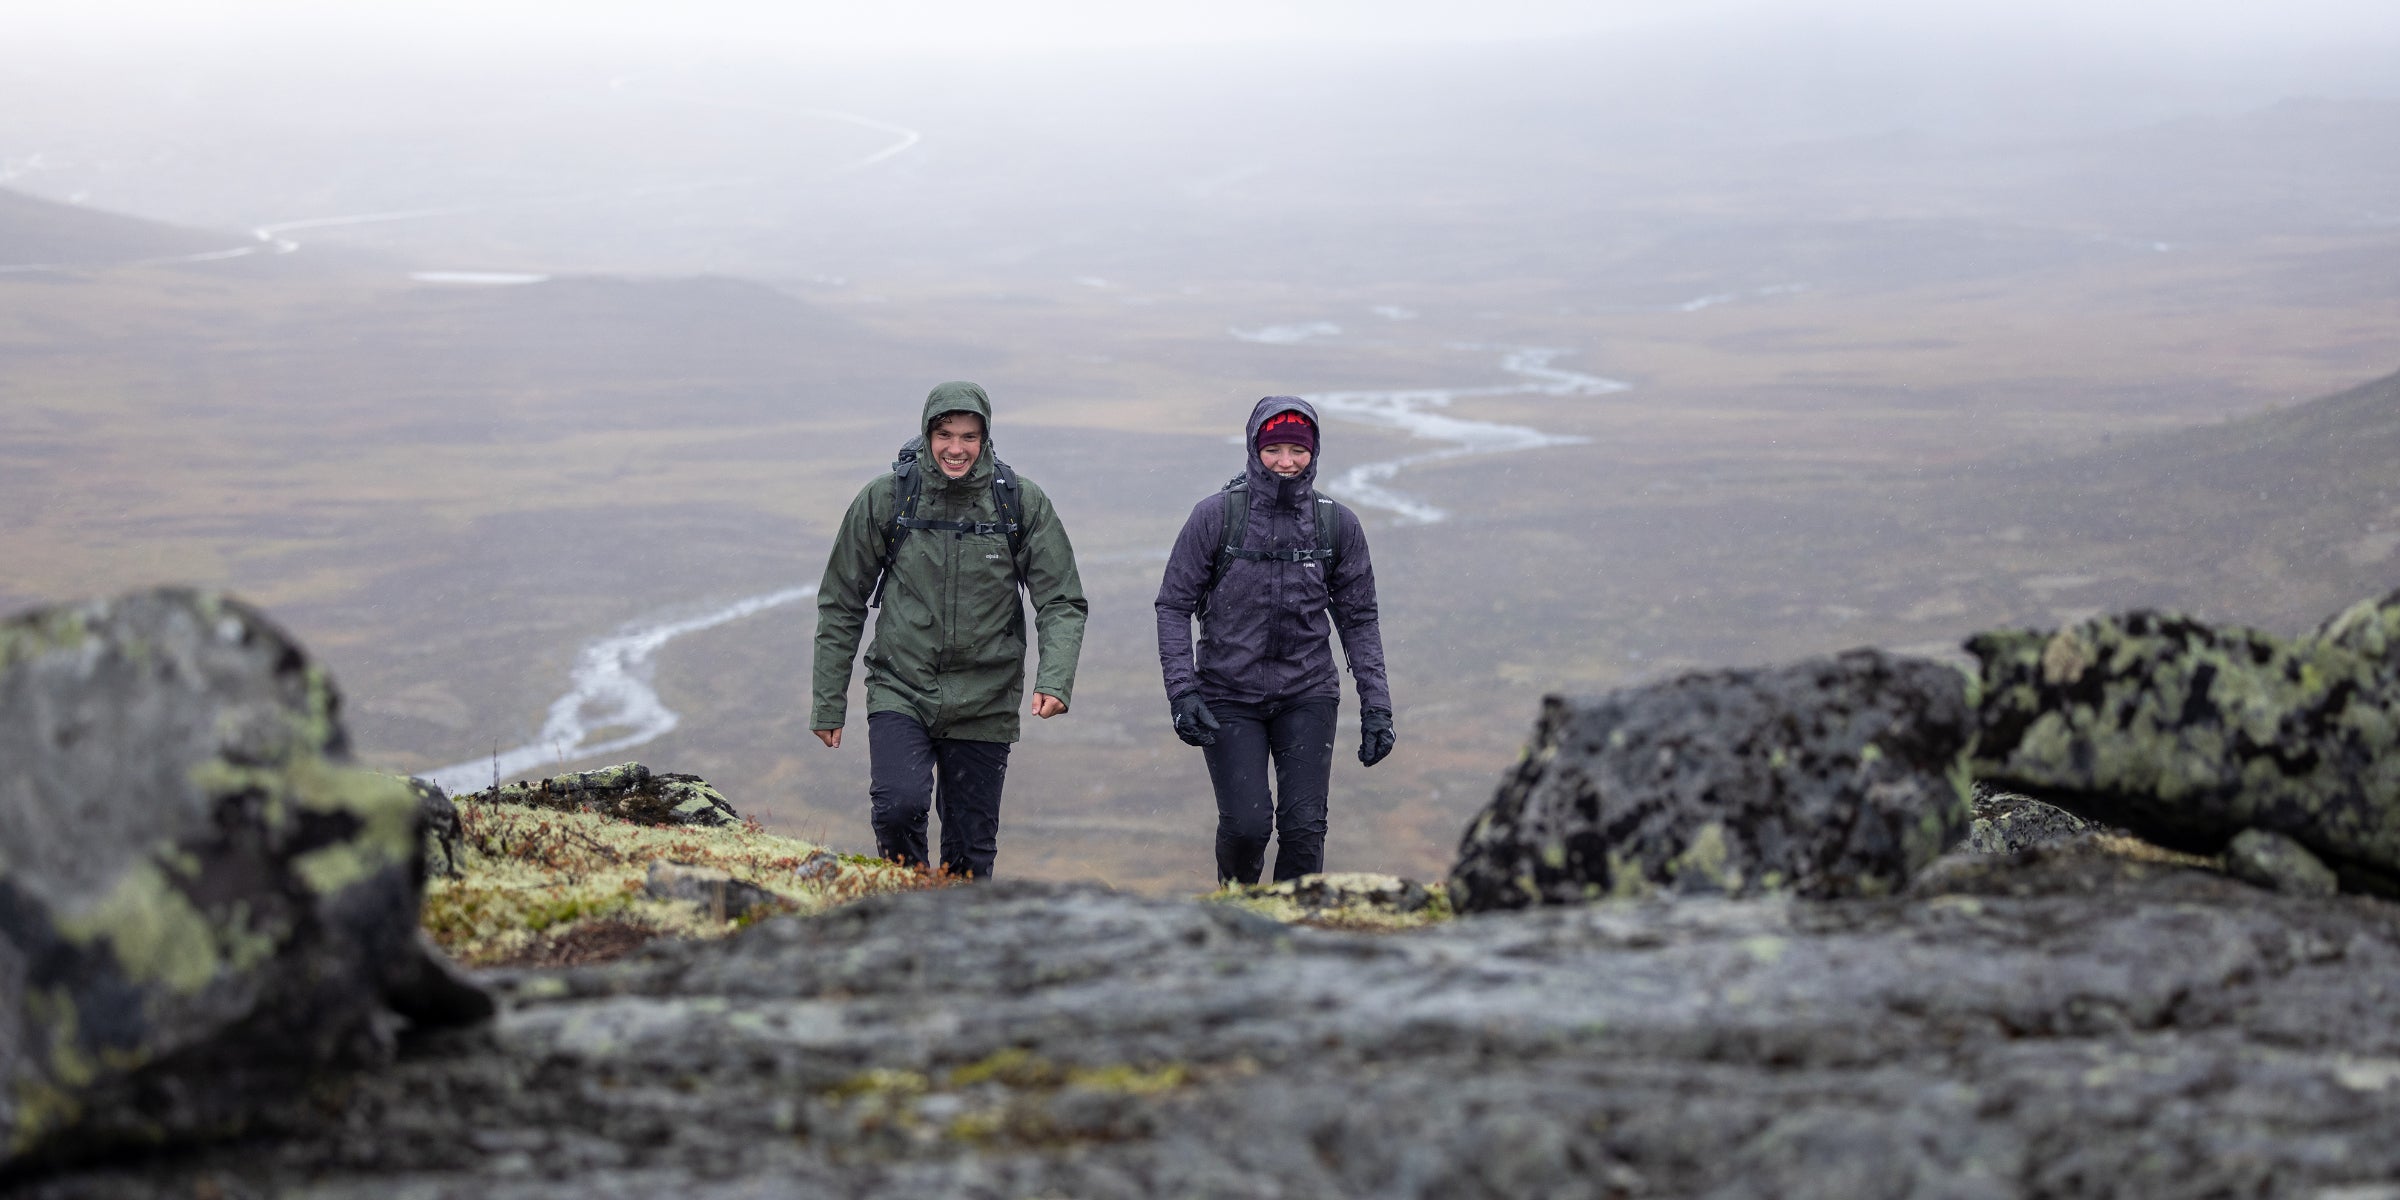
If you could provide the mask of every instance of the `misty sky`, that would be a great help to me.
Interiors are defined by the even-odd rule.
[[[10,17],[19,32],[108,41],[190,37],[198,32],[251,37],[263,30],[407,29],[426,34],[481,37],[642,36],[795,51],[916,49],[965,53],[1282,40],[1419,42],[1573,36],[1660,25],[1744,26],[1822,23],[1890,25],[1912,30],[2216,52],[2268,46],[2291,50],[2400,39],[2400,5],[2384,0],[1975,0],[1933,5],[1917,0],[1158,0],[1133,5],[1116,0],[887,0],[881,3],[790,3],[776,0],[413,0],[89,0]]]

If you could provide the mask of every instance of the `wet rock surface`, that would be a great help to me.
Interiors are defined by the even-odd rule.
[[[2400,1172],[2400,1032],[2387,1015],[2400,986],[2400,909],[2368,897],[2300,901],[2192,869],[2128,862],[2070,847],[1995,858],[1902,898],[1825,901],[1693,897],[1485,914],[1398,936],[1292,929],[1228,907],[1012,882],[870,900],[816,919],[775,918],[723,943],[663,946],[611,967],[500,976],[511,1003],[494,1025],[413,1040],[402,1063],[325,1093],[281,1139],[32,1181],[31,1197],[475,1195],[480,1198],[843,1196],[1978,1196],[2011,1197],[2297,1195],[2385,1180]]]
[[[2267,888],[2304,896],[2331,896],[2339,889],[2336,874],[2303,846],[2284,835],[2253,829],[2234,836],[2222,857],[2227,874]]]
[[[1977,785],[1972,800],[1973,819],[1963,848],[1973,853],[2012,854],[2031,848],[2065,842],[2101,831],[2105,828],[2033,798]]]
[[[2286,639],[2252,629],[2215,627],[2175,613],[2134,612],[2058,630],[1987,633],[1969,641],[1983,668],[1976,778],[2044,800],[2167,847],[2216,855],[2239,833],[2254,828],[2290,837],[2332,866],[2346,887],[2400,895],[2400,665],[2400,593],[2345,611],[2309,637]]]
[[[164,589],[26,614],[0,624],[0,1170],[119,1146],[240,1128],[331,1066],[386,1059],[403,1018],[434,1024],[488,1015],[489,999],[454,976],[417,930],[422,826],[418,799],[403,781],[340,766],[346,748],[333,684],[281,630],[241,603],[212,593]]]
[[[1828,896],[1888,894],[1966,834],[1969,821],[1963,754],[1973,730],[1964,677],[1947,665],[1864,649],[1781,668],[1696,674],[1585,700],[1548,697],[1525,755],[1465,835],[1448,887],[1461,912],[1667,891]]]
[[[472,795],[478,800],[590,812],[647,825],[683,825],[721,828],[739,826],[743,820],[722,794],[695,774],[653,773],[639,762],[590,771],[565,774],[543,780],[502,785]]]

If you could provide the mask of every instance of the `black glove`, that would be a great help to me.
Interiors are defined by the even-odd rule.
[[[1381,708],[1366,708],[1361,711],[1361,739],[1358,756],[1363,765],[1371,767],[1389,755],[1397,742],[1391,710]]]
[[[1206,747],[1214,744],[1219,723],[1198,692],[1194,690],[1181,693],[1171,699],[1172,718],[1176,733],[1186,744],[1198,747]]]

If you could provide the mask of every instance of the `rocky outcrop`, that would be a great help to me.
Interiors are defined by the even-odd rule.
[[[2056,807],[2025,796],[1999,791],[1977,784],[1972,799],[1973,820],[1963,849],[1975,854],[2014,854],[2034,847],[2061,843],[2102,831],[2101,827]]]
[[[455,878],[460,874],[459,856],[460,818],[455,804],[439,785],[423,777],[409,777],[406,782],[418,802],[420,820],[425,833],[426,875],[435,876]]]
[[[707,827],[735,827],[743,820],[721,793],[698,776],[686,774],[655,774],[638,762],[591,771],[566,774],[539,781],[510,784],[473,794],[477,800],[593,812],[645,825],[685,825]]]
[[[0,1168],[119,1144],[240,1130],[263,1110],[288,1105],[329,1066],[387,1058],[399,1017],[425,1025],[474,1020],[490,1013],[489,999],[454,976],[418,931],[423,826],[419,801],[404,781],[341,767],[346,745],[334,686],[291,639],[246,605],[207,592],[161,590],[27,614],[0,624]]]
[[[1947,891],[1849,902],[1699,897],[1484,914],[1392,936],[1295,930],[1232,908],[1011,881],[866,901],[813,919],[774,918],[721,943],[667,945],[611,967],[505,976],[511,1012],[487,1031],[428,1039],[266,1148],[238,1147],[37,1181],[29,1200],[466,1195],[495,1200],[667,1195],[702,1200],[768,1195],[1382,1198],[2367,1195],[2400,1172],[2400,1041],[2387,1001],[2400,991],[2400,918],[2378,900],[2293,900],[2209,873],[2065,849],[1979,863]]]
[[[1969,818],[1963,757],[1972,729],[1964,676],[1938,663],[1863,650],[1783,668],[1698,674],[1587,700],[1548,697],[1525,755],[1465,835],[1448,885],[1452,902],[1464,912],[1667,892],[1745,895],[1778,892],[1820,897],[1888,894],[1966,834]]]
[[[714,921],[738,920],[764,912],[794,907],[791,901],[757,885],[733,877],[730,872],[721,869],[655,860],[649,865],[643,892],[653,899],[680,901],[696,904]]]
[[[2400,895],[2400,674],[2400,593],[2344,612],[2312,636],[2289,640],[2248,628],[2221,629],[2175,613],[2135,612],[2057,630],[1988,633],[1968,643],[1983,671],[1976,776],[2175,849],[2214,856],[2242,831],[2255,828],[2288,837],[2327,862],[2349,887]]]

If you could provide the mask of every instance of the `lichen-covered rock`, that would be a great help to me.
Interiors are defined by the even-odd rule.
[[[811,885],[829,884],[839,878],[841,867],[840,857],[830,851],[820,849],[810,854],[792,870],[792,882],[796,884]]]
[[[1460,912],[1672,891],[1745,895],[1781,891],[1816,897],[1888,894],[1964,835],[1970,819],[1963,757],[1971,732],[1965,677],[1942,664],[1862,649],[1781,668],[1697,674],[1584,700],[1548,697],[1526,754],[1464,836],[1448,890]]]
[[[388,1051],[396,1013],[426,1024],[481,1018],[491,1001],[455,977],[417,931],[422,845],[419,801],[401,780],[337,766],[346,748],[333,684],[288,637],[247,606],[212,593],[163,589],[18,616],[0,624],[0,1166],[75,1155],[108,1145],[239,1130],[258,1110],[287,1102],[327,1065],[376,1059]]]
[[[814,918],[769,919],[721,942],[663,944],[611,966],[506,974],[511,1012],[487,1030],[428,1038],[272,1139],[32,1180],[10,1200],[191,1200],[195,1197],[755,1200],[759,1197],[1371,1198],[1375,1200],[1667,1197],[2372,1197],[2400,1176],[2399,919],[2377,900],[2299,904],[2205,870],[2109,857],[2088,840],[2011,857],[1950,855],[1968,873],[1915,897],[1830,903],[1706,898],[1481,914],[1392,936],[1294,929],[1231,907],[1013,881],[866,900]]]
[[[2307,896],[2332,896],[2339,890],[2336,874],[2303,846],[2282,834],[2253,829],[2234,836],[2223,855],[2226,873],[2249,882],[2289,894]]]
[[[1207,897],[1212,901],[1229,904],[1281,921],[1328,928],[1387,930],[1414,928],[1452,917],[1445,885],[1430,886],[1395,875],[1368,872],[1316,873],[1290,880],[1249,885],[1229,884]]]
[[[460,872],[458,856],[461,825],[456,805],[439,785],[423,777],[410,777],[406,781],[417,801],[425,838],[426,876],[456,878]]]
[[[666,774],[653,777],[663,816],[652,823],[726,827],[740,826],[743,820],[720,792],[698,776],[689,774]]]
[[[2381,661],[2388,667],[2400,667],[2400,589],[2380,599],[2362,601],[2328,619],[2312,634],[2312,639],[2324,645],[2350,651],[2368,659]]]
[[[1977,785],[1973,799],[1973,819],[1964,849],[1981,854],[2013,854],[2033,847],[2054,844],[2099,832],[2104,828],[2054,806],[2025,796]]]
[[[1369,908],[1399,913],[1418,913],[1434,903],[1435,893],[1418,882],[1394,875],[1370,872],[1339,872],[1306,875],[1296,879],[1262,885],[1253,891],[1258,894],[1288,898],[1305,909]]]
[[[2400,593],[2349,610],[2309,637],[2286,639],[2248,628],[2216,628],[2181,614],[2138,611],[2053,631],[1992,632],[1968,642],[1983,667],[1976,777],[2047,801],[2162,845],[2198,854],[2217,854],[2240,831],[2255,828],[2287,835],[2327,861],[2349,886],[2389,892],[2400,875],[2400,642]]]
[[[754,912],[793,907],[789,900],[755,884],[736,878],[723,869],[668,862],[662,859],[650,863],[643,892],[654,899],[684,901],[699,905],[714,921],[738,920]]]
[[[593,812],[645,825],[740,826],[743,820],[719,791],[694,774],[655,774],[638,761],[586,772],[570,773],[535,782],[518,782],[474,794],[481,800]]]

